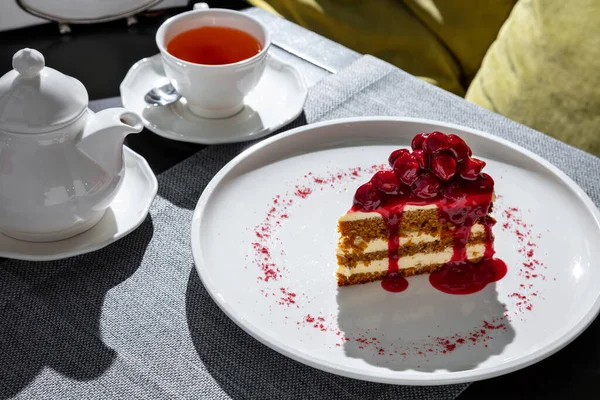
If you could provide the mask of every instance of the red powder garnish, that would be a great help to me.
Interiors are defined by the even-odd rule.
[[[526,254],[527,254],[528,257],[533,257],[534,253],[533,249],[529,249]]]
[[[282,255],[286,254],[281,241],[276,233],[283,226],[283,222],[291,218],[291,208],[295,204],[292,197],[299,197],[306,200],[315,189],[311,185],[323,186],[325,183],[333,185],[341,182],[345,179],[353,179],[355,172],[364,171],[368,173],[373,173],[384,166],[379,165],[364,169],[359,167],[332,172],[322,177],[315,177],[313,173],[309,172],[304,175],[304,181],[295,186],[293,193],[278,194],[271,199],[268,206],[268,210],[262,222],[254,228],[254,235],[258,240],[252,243],[254,257],[247,256],[260,269],[261,275],[257,278],[261,281],[268,282],[279,280],[285,272],[285,266],[276,263],[271,250],[271,246],[276,245],[281,248],[275,253]],[[282,301],[285,304],[294,304],[287,300]]]
[[[289,306],[296,303],[296,293],[292,292],[287,289],[282,287],[280,290],[282,295],[277,303],[281,305],[285,305]]]
[[[481,345],[487,348],[487,343],[497,335],[507,331],[507,320],[504,318],[499,318],[489,321],[482,321],[481,325],[473,327],[473,330],[442,337],[429,337],[425,340],[416,342],[408,342],[400,341],[392,343],[388,342],[384,343],[376,337],[365,334],[358,334],[352,337],[346,338],[347,344],[353,348],[357,348],[366,352],[371,352],[375,355],[391,354],[403,357],[406,357],[410,355],[426,357],[430,355],[441,355],[450,353],[464,346],[472,346]]]
[[[312,192],[312,189],[305,187],[296,186],[296,190],[294,194],[304,199],[308,197]]]
[[[535,282],[538,277],[545,281],[545,276],[537,271],[539,267],[546,268],[544,264],[533,256],[536,254],[534,249],[539,246],[536,241],[542,238],[542,234],[537,234],[533,232],[531,224],[526,223],[522,215],[521,210],[517,207],[509,207],[500,214],[507,219],[501,223],[503,229],[514,234],[519,244],[517,251],[524,259],[521,263],[522,267],[518,271],[518,275],[526,280]],[[526,285],[521,283],[519,286],[520,293],[514,293],[509,296],[519,300],[514,302],[514,315],[532,310],[531,296],[536,297],[538,296],[532,292],[533,284],[531,283]]]

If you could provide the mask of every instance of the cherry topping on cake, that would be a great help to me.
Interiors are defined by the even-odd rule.
[[[420,133],[416,135],[415,136],[411,142],[411,146],[413,150],[421,150],[423,145],[423,143],[429,134],[430,133]]]
[[[434,174],[442,180],[447,181],[451,179],[456,173],[457,165],[456,161],[452,156],[445,154],[437,154],[432,157],[431,162],[431,169]]]
[[[430,133],[419,133],[413,139],[411,144],[413,151],[404,148],[395,150],[389,155],[388,162],[392,168],[375,173],[370,182],[358,188],[354,200],[355,210],[371,211],[389,206],[394,207],[403,202],[418,202],[422,199],[446,200],[450,202],[458,201],[471,193],[493,193],[494,181],[488,174],[482,173],[485,163],[481,160],[471,157],[472,151],[462,138],[453,134],[447,135],[437,131]]]
[[[413,154],[407,153],[403,153],[394,163],[393,168],[396,175],[399,180],[405,184],[410,185],[416,179],[419,174],[419,164],[417,160]]]
[[[375,174],[371,180],[376,189],[386,194],[394,195],[399,194],[399,189],[400,183],[394,172],[390,170],[384,171],[379,171]]]
[[[458,182],[454,181],[447,185],[442,188],[441,192],[443,197],[450,201],[456,201],[465,196],[465,191]]]
[[[429,165],[428,161],[428,157],[422,149],[417,149],[412,152],[413,155],[417,160],[421,169],[428,169]]]
[[[399,253],[401,229],[405,207],[409,205],[422,206],[435,205],[440,226],[454,225],[449,231],[452,236],[452,256],[442,269],[430,275],[430,282],[438,289],[446,293],[461,294],[473,293],[480,290],[488,284],[501,278],[506,272],[506,266],[500,261],[492,258],[494,254],[492,228],[496,221],[487,214],[492,210],[494,180],[487,174],[482,172],[486,162],[472,157],[472,151],[462,138],[453,134],[447,135],[438,131],[430,133],[418,133],[411,142],[412,152],[407,149],[397,149],[389,155],[388,161],[392,169],[380,170],[373,175],[371,181],[359,187],[355,193],[353,211],[373,211],[382,217],[386,228],[388,260],[388,271],[382,286],[389,291],[397,292],[405,289],[407,282],[399,274],[401,259]],[[467,247],[473,227],[477,222],[484,227],[484,248],[481,254],[483,261],[473,264],[473,256],[469,256]]]
[[[449,145],[449,150],[451,154],[455,157],[456,161],[460,162],[472,155],[472,152],[470,148],[463,139],[458,136],[454,134],[448,134],[447,137]]]
[[[486,164],[484,161],[474,158],[469,158],[464,159],[460,164],[459,171],[460,177],[466,180],[473,180],[477,179],[483,168]]]
[[[492,177],[486,173],[481,173],[474,181],[470,182],[470,188],[480,192],[489,192],[493,190],[494,186],[494,181]]]
[[[433,132],[427,136],[422,145],[422,149],[428,154],[432,154],[446,150],[448,150],[450,146],[447,135],[441,132]]]
[[[424,199],[428,199],[436,197],[439,193],[441,189],[442,185],[439,179],[433,174],[429,172],[422,172],[411,185],[411,189],[414,195]]]
[[[357,208],[362,209],[368,211],[374,210],[380,206],[383,199],[383,196],[381,192],[379,192],[371,182],[367,182],[359,187],[356,192],[354,198],[354,204]]]
[[[388,159],[389,165],[393,167],[395,161],[403,154],[408,154],[411,152],[407,149],[397,149],[391,153]]]

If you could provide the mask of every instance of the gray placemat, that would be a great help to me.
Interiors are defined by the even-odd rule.
[[[252,339],[226,317],[210,298],[194,270],[190,249],[189,232],[193,208],[204,187],[221,167],[251,143],[208,147],[159,176],[159,193],[144,224],[134,232],[116,243],[95,253],[56,262],[40,263],[8,261],[0,265],[0,398],[99,398],[292,399],[454,399],[467,385],[435,387],[413,387],[376,384],[344,378],[319,371],[290,360]],[[598,204],[600,199],[600,183],[593,178],[600,169],[600,160],[468,103],[461,99],[418,80],[379,60],[365,56],[336,75],[330,76],[311,89],[304,114],[295,124],[356,115],[405,115],[449,121],[488,131],[518,143],[549,159],[576,180]]]
[[[287,20],[272,14],[262,9],[256,7],[252,7],[243,11],[261,20],[270,32],[272,36],[272,43],[295,56],[323,69],[331,73],[336,73],[358,59],[362,55],[338,43],[298,25],[294,24]]]

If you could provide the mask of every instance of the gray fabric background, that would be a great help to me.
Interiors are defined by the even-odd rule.
[[[251,143],[208,147],[159,176],[159,193],[144,224],[129,236],[98,252],[62,261],[43,263],[8,261],[0,265],[0,398],[78,398],[311,399],[453,399],[467,386],[461,385],[426,388],[375,384],[348,379],[318,371],[287,359],[251,338],[229,320],[211,300],[195,272],[190,250],[189,231],[193,209],[204,187],[221,167]],[[538,153],[566,172],[586,190],[596,204],[600,204],[599,159],[570,147],[420,81],[380,60],[365,56],[337,74],[328,77],[311,89],[304,114],[293,125],[342,117],[365,115],[389,115],[422,117],[457,123],[489,132],[508,139]]]

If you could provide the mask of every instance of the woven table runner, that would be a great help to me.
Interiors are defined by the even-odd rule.
[[[220,168],[252,143],[208,147],[159,176],[159,192],[144,223],[130,235],[97,252],[56,262],[34,263],[10,260],[0,264],[0,398],[97,399],[115,398],[224,399],[454,399],[467,385],[428,387],[395,386],[358,381],[322,372],[286,358],[256,341],[231,322],[212,300],[202,285],[194,269],[189,235],[192,213],[198,199],[206,185]],[[544,157],[570,175],[592,198],[596,204],[600,204],[600,159],[549,138],[544,135],[466,102],[458,97],[420,81],[388,64],[369,56],[364,56],[337,74],[326,78],[310,90],[305,112],[292,126],[342,117],[376,115],[421,117],[456,123],[489,132],[517,143]]]

